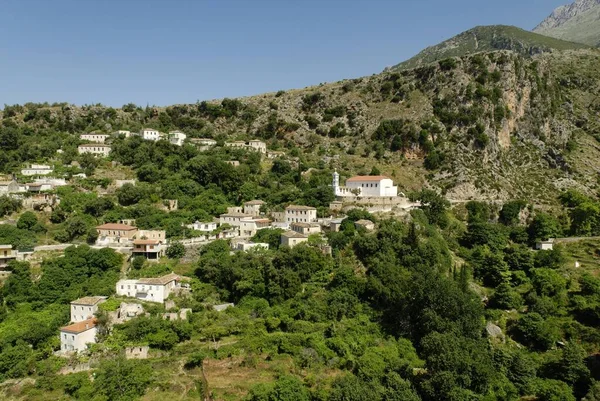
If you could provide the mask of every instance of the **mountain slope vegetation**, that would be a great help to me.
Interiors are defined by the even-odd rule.
[[[474,55],[445,59],[430,65],[409,70],[389,71],[373,76],[312,87],[244,98],[165,107],[140,107],[130,104],[118,109],[96,105],[78,107],[66,104],[31,104],[7,106],[2,113],[0,140],[5,150],[0,156],[0,172],[12,173],[25,162],[57,157],[56,150],[63,148],[59,157],[66,165],[76,158],[77,133],[92,131],[111,132],[118,129],[138,130],[147,125],[162,130],[181,129],[193,137],[213,137],[219,140],[262,138],[271,150],[285,150],[289,156],[300,157],[302,168],[325,166],[346,170],[348,174],[369,170],[376,163],[406,191],[418,189],[424,185],[440,189],[452,199],[506,199],[516,195],[543,202],[552,200],[557,190],[574,187],[589,194],[597,190],[596,174],[600,157],[599,99],[595,93],[600,93],[600,56],[596,50],[581,49],[539,54],[531,57],[508,51],[478,53]]]
[[[514,26],[493,25],[491,26],[479,26],[459,34],[439,44],[426,48],[414,57],[395,66],[390,69],[403,69],[419,67],[447,58],[463,56],[480,52],[485,52],[497,50],[509,50],[525,56],[529,56],[554,50],[563,50],[585,48],[582,44],[565,41],[530,32]]]

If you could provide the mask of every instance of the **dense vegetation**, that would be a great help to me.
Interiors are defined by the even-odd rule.
[[[600,213],[594,164],[600,128],[596,118],[600,106],[587,95],[599,87],[598,55],[583,50],[571,59],[553,54],[527,59],[505,51],[445,59],[426,67],[242,100],[233,99],[161,108],[126,105],[119,109],[93,105],[80,108],[65,104],[33,104],[5,106],[0,127],[0,172],[17,174],[26,162],[49,162],[72,183],[55,191],[61,202],[50,211],[23,211],[23,202],[0,196],[0,216],[16,220],[0,226],[0,242],[24,251],[45,243],[77,243],[60,257],[46,254],[42,261],[12,262],[3,286],[0,319],[0,380],[34,378],[16,391],[18,399],[117,400],[182,398],[194,400],[212,393],[217,399],[276,400],[453,400],[591,400],[599,398],[600,298],[597,243],[591,241],[583,268],[573,268],[583,250],[558,244],[553,251],[532,251],[537,241],[566,236],[588,237],[600,235]],[[164,229],[170,241],[199,235],[184,225],[210,219],[247,200],[266,200],[265,211],[279,211],[290,202],[318,207],[319,216],[331,216],[331,174],[336,168],[344,179],[354,174],[392,175],[411,199],[421,201],[421,209],[399,217],[349,211],[339,230],[291,249],[279,246],[280,229],[261,230],[253,240],[269,243],[271,249],[232,254],[228,243],[221,239],[190,253],[176,240],[167,250],[168,259],[151,265],[136,257],[128,262],[111,250],[91,250],[98,224],[133,218],[140,229]],[[84,295],[111,295],[121,272],[131,277],[156,277],[174,270],[192,277],[192,296],[175,299],[176,307],[193,310],[187,321],[164,320],[165,307],[145,304],[147,315],[108,327],[108,314],[115,311],[122,299],[112,298],[101,306],[101,341],[91,348],[89,358],[68,361],[51,355],[58,346],[57,329],[68,322],[68,302]],[[216,138],[218,146],[205,152],[186,142],[182,147],[135,138],[113,137],[108,161],[77,154],[78,133],[139,128],[182,129],[192,138]],[[286,154],[270,159],[243,150],[222,147],[224,140],[257,138],[267,141],[270,150],[284,150]],[[442,194],[462,195],[454,189],[468,184],[500,202],[473,201],[451,205]],[[124,360],[123,349],[132,345],[149,345],[152,357],[145,361]],[[90,362],[94,373],[58,374],[70,362]],[[375,220],[378,229],[370,233],[353,225],[359,219]],[[218,313],[211,306],[230,301],[237,306]],[[116,189],[113,181],[125,178],[138,180]],[[178,210],[166,210],[169,199],[178,200]],[[322,252],[325,239],[332,248],[332,255]],[[422,190],[425,178],[437,190]]]

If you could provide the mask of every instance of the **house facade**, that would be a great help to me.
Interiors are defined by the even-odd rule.
[[[54,171],[52,167],[47,165],[31,164],[30,166],[26,168],[21,170],[21,174],[25,176],[35,176],[46,175],[50,174]]]
[[[154,240],[162,244],[165,243],[166,239],[166,231],[164,230],[138,230],[136,235],[135,237],[136,239],[147,240]]]
[[[264,201],[260,200],[253,200],[251,201],[245,202],[243,205],[243,212],[250,215],[255,216],[259,216],[261,207],[266,204]]]
[[[261,229],[268,228],[271,222],[269,219],[265,219],[253,217],[244,218],[240,221],[239,230],[239,236],[248,238],[252,237]]]
[[[291,248],[297,245],[308,241],[308,237],[295,231],[289,231],[282,233],[280,238],[282,246],[288,246]]]
[[[551,238],[545,241],[538,241],[536,244],[536,250],[553,250],[554,243],[555,239]]]
[[[111,147],[107,145],[101,144],[86,144],[78,146],[78,154],[91,154],[96,156],[105,157],[109,155],[111,151]]]
[[[250,219],[254,216],[244,213],[238,212],[229,212],[219,216],[220,225],[227,224],[233,227],[240,227],[242,219]]]
[[[246,252],[252,249],[264,249],[268,250],[269,248],[269,244],[265,243],[255,243],[250,241],[246,241],[242,240],[243,241],[238,241],[234,243],[232,243],[232,249],[236,251],[241,251]]]
[[[256,140],[251,140],[247,142],[243,141],[239,141],[225,142],[225,147],[241,148],[256,151],[265,155],[267,151],[267,147],[265,142],[255,139]]]
[[[8,266],[8,263],[12,261],[17,259],[17,254],[18,254],[17,250],[13,250],[11,245],[0,245],[0,268],[4,268]]]
[[[157,130],[150,128],[145,128],[141,130],[140,135],[144,140],[154,141],[158,141],[160,138],[160,132]]]
[[[138,231],[136,227],[125,224],[117,223],[108,223],[96,227],[98,234],[97,244],[100,245],[112,243],[128,243],[132,241],[135,237]]]
[[[336,170],[333,174],[332,186],[335,195],[341,197],[398,197],[398,187],[393,185],[393,180],[385,176],[356,176],[348,179],[345,186],[339,186],[339,175]]]
[[[88,297],[84,297],[71,302],[71,322],[73,323],[82,322],[93,318],[95,314],[98,310],[98,306],[103,302],[106,301],[106,297],[102,296],[92,296]]]
[[[152,302],[163,303],[174,290],[179,286],[180,278],[177,274],[173,273],[157,278],[143,278],[135,280],[121,280],[117,282],[116,289],[116,295],[132,297],[145,301]]]
[[[293,222],[289,225],[291,230],[304,235],[307,236],[312,234],[316,234],[321,233],[321,228],[320,224],[316,223]]]
[[[137,239],[133,241],[132,257],[143,257],[148,260],[157,261],[165,255],[165,247],[157,240],[149,240]]]
[[[197,221],[192,224],[188,225],[186,225],[186,227],[196,231],[207,232],[212,232],[217,229],[218,225],[216,222],[203,222]]]
[[[170,143],[175,145],[178,146],[183,146],[184,142],[187,137],[187,135],[180,131],[170,131],[168,135],[168,139]]]
[[[313,222],[317,220],[317,209],[313,207],[295,205],[291,205],[285,208],[285,221],[289,223],[300,222],[306,223]]]
[[[217,141],[213,139],[207,138],[192,138],[188,140],[199,149],[199,150],[204,151],[208,150],[213,147],[217,145]]]
[[[60,329],[61,351],[64,352],[80,352],[85,351],[90,343],[95,343],[97,331],[96,324],[96,319],[92,318],[63,327]]]
[[[81,134],[80,136],[80,140],[90,141],[95,143],[102,144],[109,138],[109,135],[103,134],[99,134],[91,133],[89,134]]]

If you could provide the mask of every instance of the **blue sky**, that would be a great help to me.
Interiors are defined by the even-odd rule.
[[[2,0],[0,12],[0,105],[30,102],[67,102],[81,105],[101,103],[117,107],[130,102],[142,105],[165,105],[226,97],[237,97],[306,86],[373,74],[410,57],[427,46],[432,45],[477,25],[506,24],[531,29],[565,0],[507,0],[501,1],[451,0],[346,0],[169,0]]]

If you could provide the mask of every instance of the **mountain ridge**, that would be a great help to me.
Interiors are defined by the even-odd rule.
[[[489,26],[478,26],[461,33],[436,45],[428,47],[413,57],[390,68],[391,70],[398,69],[414,68],[438,61],[446,58],[462,56],[486,51],[503,50],[510,50],[526,56],[557,50],[564,50],[585,48],[587,45],[562,40],[527,31],[517,27],[504,25],[491,25]]]
[[[587,44],[591,46],[600,47],[600,0],[578,0],[573,3],[561,6],[556,9],[545,19],[532,30],[534,32],[559,39],[572,41]]]

